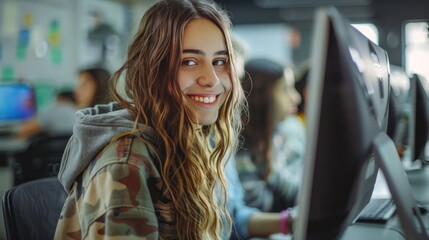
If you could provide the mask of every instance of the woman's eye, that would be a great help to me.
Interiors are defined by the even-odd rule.
[[[221,66],[226,64],[228,62],[226,60],[222,59],[218,59],[213,61],[213,65],[217,66]]]
[[[182,63],[184,65],[191,66],[196,65],[196,62],[192,60],[183,60]]]

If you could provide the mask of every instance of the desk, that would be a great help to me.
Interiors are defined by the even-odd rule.
[[[27,139],[17,138],[4,137],[0,137],[0,153],[12,154],[22,152],[27,149],[28,145],[29,147],[29,142]]]
[[[407,172],[408,179],[412,188],[413,194],[414,192],[414,197],[418,203],[425,205],[429,205],[429,166],[425,166],[421,169],[413,170]]]
[[[395,214],[386,224],[368,223],[356,223],[348,227],[340,239],[343,240],[407,240],[403,232],[398,215]],[[415,201],[429,209],[429,166],[425,166],[421,169],[418,169],[406,172],[414,195]],[[376,197],[390,197],[390,191],[388,191],[385,178],[382,174],[378,174],[373,196]],[[421,216],[427,232],[429,232],[429,214]],[[291,240],[290,236],[281,238],[276,236],[268,239],[275,240],[279,239],[284,240]]]
[[[390,229],[382,225],[370,224],[356,224],[349,227],[344,234],[340,240],[406,240],[402,233],[396,229]]]
[[[0,137],[0,166],[4,167],[8,167],[13,169],[16,155],[23,152],[29,147],[30,143],[27,139],[16,138],[4,137]]]
[[[0,160],[1,158],[0,167],[0,196],[2,197],[7,190],[14,185],[15,180],[14,175],[14,165],[15,159],[14,155],[21,152],[25,151],[29,145],[29,141],[25,139],[19,139],[1,136],[0,139]],[[4,225],[3,217],[0,217],[0,239],[5,239],[6,237]],[[0,207],[0,215],[3,215],[2,209]]]
[[[349,227],[343,235],[341,240],[388,240],[404,240],[406,239],[400,224],[399,218],[397,214],[396,214],[385,224],[358,223],[356,223]],[[422,216],[427,232],[429,232],[429,214],[427,214]],[[425,207],[429,207],[429,205],[425,205]]]
[[[406,238],[401,227],[400,220],[397,214],[394,215],[386,224],[368,223],[356,223],[348,227],[340,238],[342,240],[406,240]],[[407,172],[408,179],[412,188],[412,191],[417,202],[429,209],[429,166],[425,166],[423,169],[415,170]],[[390,193],[387,188],[386,181],[383,174],[378,174],[373,196],[376,197],[390,197]],[[427,231],[429,231],[429,214],[427,214],[422,216]],[[275,240],[279,239],[286,240],[290,240],[290,238],[269,238]]]
[[[385,239],[389,240],[402,239],[406,239],[401,228],[400,222],[396,213],[386,224],[377,224],[361,223],[357,223],[349,227],[346,231],[341,239],[344,240],[356,240],[360,239],[371,240],[381,240]],[[429,166],[426,166],[421,169],[413,170],[407,172],[408,179],[410,183],[416,202],[423,205],[427,208],[429,208]],[[429,229],[429,214],[427,214],[422,216],[425,225],[427,230]]]
[[[0,177],[1,184],[0,189],[7,189],[14,185],[14,181],[14,171],[16,155],[25,151],[28,147],[30,143],[27,139],[23,139],[6,137],[0,137],[0,169],[3,174]],[[0,191],[1,197],[3,192]],[[7,175],[7,179],[5,179],[6,177]]]

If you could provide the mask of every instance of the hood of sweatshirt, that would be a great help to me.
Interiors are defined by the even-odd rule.
[[[115,103],[98,105],[93,108],[88,108],[81,110],[76,113],[76,121],[73,130],[73,134],[69,140],[64,152],[58,177],[67,192],[69,192],[75,179],[84,171],[89,164],[102,149],[109,144],[112,139],[119,134],[125,132],[132,130],[134,125],[134,119],[127,109],[120,109],[119,104]],[[144,134],[146,139],[150,140],[154,129],[147,127]],[[141,128],[143,125],[139,125]]]

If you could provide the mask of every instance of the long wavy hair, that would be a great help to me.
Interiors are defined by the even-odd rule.
[[[285,71],[286,67],[272,60],[265,58],[256,58],[248,61],[245,66],[246,77],[242,83],[244,90],[248,93],[247,97],[248,105],[248,114],[243,114],[243,121],[245,124],[242,134],[244,141],[243,148],[239,150],[251,153],[252,161],[261,168],[258,169],[264,170],[265,179],[271,172],[271,165],[269,164],[271,157],[271,150],[272,138],[276,123],[274,118],[273,91],[275,84],[285,76]]]
[[[244,94],[234,69],[233,52],[230,34],[231,22],[226,12],[213,2],[192,0],[164,0],[156,3],[146,12],[142,19],[137,33],[129,48],[128,56],[123,66],[113,74],[111,89],[113,98],[132,113],[136,122],[134,133],[145,131],[136,127],[139,122],[156,129],[157,158],[162,177],[176,210],[176,228],[180,239],[222,239],[221,233],[225,230],[231,231],[232,221],[226,207],[227,193],[227,183],[224,170],[229,155],[236,152],[239,142],[238,137],[241,130],[241,121],[240,117],[245,101]],[[220,109],[218,118],[213,125],[199,126],[190,110],[185,107],[184,100],[185,96],[181,90],[178,81],[178,70],[181,63],[182,41],[185,27],[190,20],[204,17],[217,25],[224,35],[230,61],[229,65],[232,88]],[[117,90],[121,85],[121,80],[125,81],[123,92]]]

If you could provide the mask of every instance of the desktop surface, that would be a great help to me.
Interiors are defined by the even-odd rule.
[[[395,213],[385,224],[371,223],[356,223],[348,227],[345,232],[341,238],[341,240],[363,240],[361,239],[370,240],[387,240],[406,239],[405,234],[401,226],[398,215]],[[423,217],[425,227],[427,232],[429,232],[429,215],[426,213]],[[424,205],[428,209],[429,205]]]
[[[412,188],[412,191],[416,200],[419,204],[428,205],[429,205],[429,166],[425,165],[420,169],[414,169],[416,170],[407,171],[407,176]]]
[[[399,231],[395,229],[390,229],[383,226],[378,225],[374,224],[355,224],[347,228],[345,234],[341,238],[341,240],[363,240],[361,239],[370,240],[404,240],[406,239],[403,234]]]
[[[29,142],[27,139],[21,138],[14,138],[6,136],[2,136],[1,138],[0,136],[0,153],[5,153],[12,154],[22,152],[27,149],[28,145],[29,147]]]
[[[406,240],[405,234],[402,229],[400,223],[398,215],[394,214],[387,222],[383,224],[377,223],[355,223],[349,226],[345,231],[339,240]],[[290,240],[294,238],[289,235],[274,234],[267,239],[272,240]],[[424,215],[426,229],[429,233],[429,214]],[[252,238],[252,240],[259,240],[259,238]],[[429,208],[429,205],[424,206]]]
[[[371,240],[385,240],[406,239],[400,223],[398,215],[395,213],[385,224],[369,223],[362,223],[358,222],[348,227],[341,239],[344,240],[356,240],[360,239]],[[416,170],[406,172],[416,201],[427,209],[429,209],[429,166],[424,166],[423,168]],[[376,186],[373,196],[388,196],[389,192],[385,188],[385,180],[383,175],[379,175],[380,180]],[[427,213],[423,215],[423,222],[428,233],[429,231],[429,214]]]
[[[340,239],[345,240],[405,240],[406,238],[397,213],[396,213],[385,223],[372,223],[356,222],[348,227]],[[421,169],[406,172],[414,195],[417,202],[429,210],[429,166],[425,166]],[[378,174],[373,194],[371,198],[387,197],[391,196],[389,189],[388,191],[386,180],[381,171]],[[273,240],[291,240],[291,235],[274,234],[268,239]],[[429,214],[427,213],[423,215],[423,221],[427,232],[429,232]]]

